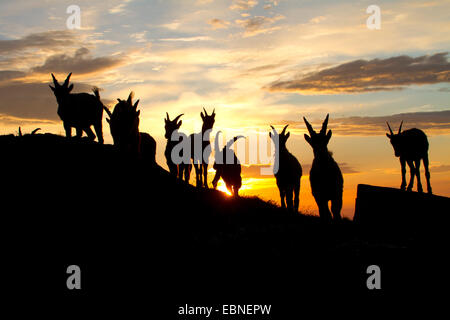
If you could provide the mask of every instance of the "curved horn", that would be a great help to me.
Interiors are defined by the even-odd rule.
[[[72,74],[72,71],[67,77],[63,85],[65,87],[67,87],[69,84],[70,78]]]
[[[402,133],[401,132],[403,121],[402,119],[400,126],[399,127],[398,134]]]
[[[275,134],[278,134],[275,128],[271,125],[270,126]]]
[[[134,93],[135,92],[131,91],[128,97],[127,102],[128,104],[133,105],[133,101]]]
[[[320,133],[324,134],[326,132],[329,118],[329,114],[328,113],[322,125],[322,127]]]
[[[281,135],[284,135],[287,128],[289,124],[287,124],[283,129],[281,133]]]
[[[170,118],[168,112],[166,112],[166,120],[170,121]]]
[[[215,115],[215,109],[214,107],[212,114],[213,115]]]
[[[109,111],[109,107],[108,109],[105,105],[104,108],[104,109],[110,118],[111,118],[112,114],[110,110]]]
[[[303,117],[305,123],[310,134],[311,135],[315,134],[315,132],[311,125],[306,119],[307,118]]]
[[[133,106],[134,111],[138,110],[137,109],[138,103],[139,105],[140,100],[138,99]]]
[[[229,140],[226,145],[226,148],[229,149],[233,143],[237,141],[240,138],[245,138],[245,136],[235,136],[234,138]]]
[[[394,135],[392,130],[388,122],[386,121],[388,127],[391,135]]]
[[[59,86],[59,84],[53,73],[50,75],[52,75],[53,81],[55,86]]]
[[[204,107],[203,108],[205,115],[206,117],[208,115],[207,112]]]
[[[172,121],[176,123],[179,119],[180,117],[184,115],[185,114],[181,114],[179,115]]]

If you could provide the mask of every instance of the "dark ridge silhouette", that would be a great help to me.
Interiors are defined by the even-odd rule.
[[[196,179],[196,186],[201,187],[208,188],[207,176],[207,172],[209,163],[209,158],[211,153],[210,136],[215,120],[215,108],[210,116],[207,112],[203,107],[204,114],[202,111],[200,114],[203,122],[201,132],[199,133],[191,134],[189,137],[191,145],[191,158],[195,169]]]
[[[401,190],[405,190],[406,186],[406,162],[410,169],[410,180],[406,190],[411,191],[414,184],[414,176],[417,176],[417,188],[418,192],[423,192],[420,176],[420,161],[423,160],[427,185],[427,192],[432,195],[432,190],[430,182],[430,177],[428,153],[429,144],[426,135],[421,129],[414,128],[401,132],[403,121],[402,121],[399,127],[398,133],[394,134],[388,122],[387,124],[390,132],[385,134],[390,140],[395,152],[395,156],[400,158],[402,181],[400,188]]]
[[[279,190],[282,208],[288,208],[289,211],[298,212],[300,188],[302,173],[302,168],[296,157],[294,156],[287,150],[286,143],[291,133],[286,133],[286,129],[288,126],[287,124],[279,135],[273,126],[271,126],[273,133],[269,131],[269,136],[274,142],[276,149],[276,154],[274,170],[277,186]]]
[[[172,152],[174,148],[181,140],[183,134],[179,133],[178,131],[182,124],[182,120],[178,121],[183,114],[178,115],[175,119],[171,120],[168,113],[166,113],[165,124],[165,137],[167,140],[166,148],[164,153],[166,160],[167,165],[170,173],[182,180],[183,178],[188,183],[189,183],[191,168],[192,170],[192,165],[183,163],[175,164],[172,158]],[[175,136],[178,136],[178,140],[173,140]],[[183,157],[182,149],[181,151],[180,157]]]
[[[239,194],[239,190],[242,185],[241,170],[241,166],[240,162],[235,153],[231,148],[234,142],[235,142],[240,138],[246,138],[243,136],[237,136],[229,140],[222,150],[220,150],[219,145],[219,136],[222,132],[220,131],[216,133],[215,142],[215,162],[213,166],[216,171],[215,177],[212,182],[214,190],[216,188],[219,180],[222,178],[231,194],[237,197]]]
[[[62,121],[66,133],[66,137],[71,137],[72,128],[76,128],[76,137],[81,138],[83,130],[86,133],[89,139],[94,140],[95,136],[90,126],[93,125],[97,136],[98,142],[103,144],[102,119],[104,106],[100,99],[99,88],[93,88],[94,95],[86,93],[70,93],[75,85],[69,83],[72,73],[69,74],[63,84],[64,85],[60,85],[52,72],[54,87],[50,85],[49,86],[55,95],[58,105],[58,110],[57,112]]]
[[[249,297],[279,305],[278,310],[298,311],[298,300],[315,299],[325,292],[366,292],[367,265],[381,264],[383,293],[409,291],[416,294],[423,292],[417,282],[418,274],[432,274],[428,263],[437,257],[415,250],[415,245],[427,237],[420,233],[421,227],[416,225],[409,238],[374,230],[369,237],[346,218],[339,224],[322,224],[317,217],[291,214],[273,204],[255,198],[241,197],[227,197],[218,191],[195,187],[181,181],[157,165],[151,167],[145,159],[122,152],[112,145],[101,145],[86,138],[70,139],[55,135],[38,133],[34,135],[0,136],[2,179],[2,204],[5,209],[2,213],[2,235],[5,242],[2,248],[3,286],[9,295],[36,292],[48,301],[67,297],[72,304],[75,295],[82,299],[118,299],[122,303],[125,299],[157,293],[158,298],[169,303],[214,299],[221,303],[231,296],[238,301],[248,301]],[[82,291],[69,292],[65,286],[67,265],[78,264],[82,271]],[[30,267],[36,276],[30,287]]]
[[[354,222],[368,227],[372,227],[376,226],[379,231],[383,231],[390,228],[393,228],[400,233],[406,229],[410,229],[414,226],[420,225],[424,228],[431,223],[437,224],[448,225],[449,216],[447,212],[450,207],[450,198],[428,194],[412,192],[404,192],[398,189],[359,184],[357,190],[357,196],[355,208]]]
[[[139,100],[133,105],[132,101],[134,93],[131,92],[127,100],[116,99],[119,100],[112,113],[105,106],[104,108],[110,118],[106,119],[110,126],[111,134],[113,138],[115,146],[122,152],[131,154],[137,157],[142,157],[152,164],[156,164],[156,141],[149,134],[139,131],[139,121],[140,109],[138,112],[137,108]]]
[[[318,206],[320,216],[323,221],[327,222],[331,220],[331,214],[327,203],[331,200],[331,210],[334,220],[341,220],[340,212],[342,207],[343,183],[343,177],[340,168],[328,150],[327,146],[332,135],[332,130],[326,131],[329,117],[328,113],[324,121],[320,132],[316,133],[305,117],[303,118],[309,132],[310,136],[304,135],[306,141],[310,144],[313,149],[314,154],[314,158],[310,172],[310,180],[312,193]]]

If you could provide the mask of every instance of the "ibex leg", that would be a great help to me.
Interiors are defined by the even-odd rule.
[[[300,182],[299,180],[299,184],[294,187],[294,212],[297,213],[299,208],[299,198],[300,186]]]
[[[200,173],[201,171],[200,164],[194,163],[194,167],[196,176],[196,185],[197,187],[201,187],[201,173]]]
[[[208,188],[207,175],[208,165],[209,164],[206,163],[202,164],[203,174],[203,176],[204,188]]]
[[[76,138],[78,138],[78,139],[82,137],[83,129],[79,127],[76,127]]]
[[[423,191],[423,190],[420,177],[420,159],[414,161],[415,165],[415,173],[417,180],[417,188],[419,193],[422,193]]]
[[[291,188],[287,190],[286,195],[286,203],[288,211],[293,211],[293,189]]]
[[[406,161],[400,157],[401,169],[402,180],[400,188],[401,190],[405,190],[406,186]]]
[[[429,162],[428,155],[424,155],[426,156],[423,159],[424,166],[425,170],[425,173],[427,185],[427,192],[430,194],[432,194],[432,190],[430,180]]]
[[[188,165],[183,165],[184,169],[184,176],[185,182],[189,183],[191,171],[192,169],[192,165],[190,164],[186,164]]]
[[[66,136],[66,137],[70,138],[71,136],[72,130],[71,126],[68,125],[64,123],[64,125],[63,125],[65,130]]]
[[[339,196],[331,202],[331,212],[332,210],[334,220],[337,221],[341,220],[341,216],[342,202],[342,196],[343,195]]]
[[[331,213],[328,206],[328,202],[326,201],[316,201],[318,205],[319,210],[319,214],[322,221],[327,223],[331,221],[332,219]]]
[[[280,189],[280,198],[281,206],[282,208],[286,208],[286,206],[285,199],[286,195],[285,191]]]
[[[102,128],[102,123],[101,121],[94,124],[94,127],[95,131],[99,144],[103,144],[104,142]]]
[[[411,191],[413,187],[414,181],[415,171],[414,162],[411,160],[407,160],[407,163],[410,169],[410,180],[407,189],[407,191]]]

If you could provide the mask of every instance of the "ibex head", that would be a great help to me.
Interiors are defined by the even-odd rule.
[[[127,100],[117,99],[118,103],[116,104],[112,113],[106,109],[108,114],[110,118],[105,120],[109,123],[112,137],[115,145],[120,146],[128,144],[131,138],[138,134],[139,134],[139,119],[140,111],[136,110],[139,103],[138,99],[134,105],[132,101],[134,93],[131,92]]]
[[[202,131],[204,131],[212,129],[215,122],[215,108],[210,116],[207,112],[204,107],[203,109],[204,113],[202,111],[201,114],[200,113],[203,122],[202,129]]]
[[[386,122],[390,133],[386,133],[386,136],[389,138],[392,145],[394,149],[395,155],[397,157],[401,156],[400,155],[401,141],[401,132],[403,121],[402,121],[399,127],[398,132],[397,134],[394,134],[388,122]]]
[[[328,113],[322,125],[322,127],[319,133],[315,131],[305,117],[303,117],[305,123],[307,128],[310,135],[304,134],[305,139],[311,146],[315,152],[327,151],[327,146],[332,135],[332,131],[329,129],[327,133],[327,128],[329,117]]]
[[[279,134],[273,126],[271,126],[273,133],[271,132],[269,132],[269,136],[273,141],[275,144],[275,145],[279,144],[280,147],[285,147],[287,141],[290,136],[290,132],[286,133],[286,130],[288,126],[287,124],[283,129],[281,133]]]
[[[69,94],[72,90],[74,86],[71,84],[69,85],[70,78],[72,74],[72,73],[69,74],[66,79],[62,85],[61,86],[53,73],[51,75],[53,79],[54,86],[49,85],[49,86],[54,93],[57,99],[60,99]]]
[[[182,114],[178,115],[175,119],[171,120],[170,119],[169,115],[166,111],[165,126],[165,137],[166,139],[170,139],[174,131],[179,129],[182,124],[182,120],[178,121],[180,117],[184,115],[185,114]]]

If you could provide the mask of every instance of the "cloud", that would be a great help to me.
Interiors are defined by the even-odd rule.
[[[443,165],[432,166],[431,165],[430,170],[434,173],[449,172],[450,170],[450,165],[441,164]]]
[[[270,170],[270,167],[268,165],[256,164],[250,165],[242,165],[241,169],[243,178],[273,178],[273,175],[261,175],[261,169],[265,168],[264,171]],[[338,163],[338,164],[343,174],[354,174],[361,172],[354,168],[346,162]],[[301,163],[302,167],[303,176],[308,176],[311,169],[312,164],[305,164]]]
[[[90,56],[90,52],[87,48],[81,47],[72,56],[65,54],[59,54],[48,57],[43,65],[33,68],[32,71],[39,73],[66,73],[73,72],[77,74],[86,74],[103,71],[120,65],[122,64],[124,59],[121,57],[100,57],[94,58]]]
[[[215,18],[208,21],[208,24],[210,24],[212,29],[216,30],[217,29],[225,29],[229,27],[230,23],[227,21],[226,21],[219,19]]]
[[[258,4],[258,1],[254,0],[233,0],[232,6],[228,7],[232,10],[240,10],[240,11],[244,10],[248,10],[252,8]]]
[[[282,15],[278,15],[274,17],[257,16],[247,19],[241,20],[239,19],[235,21],[239,26],[245,29],[244,37],[250,37],[259,34],[263,33],[267,33],[274,30],[279,29],[279,27],[269,27],[277,21],[286,18]]]
[[[109,9],[108,12],[112,14],[117,14],[122,13],[124,12],[126,7],[128,4],[129,3],[133,1],[134,0],[123,0],[122,3],[119,4]]]
[[[26,73],[24,72],[12,70],[0,70],[0,82],[8,80],[12,80],[26,76]]]
[[[45,32],[37,33],[30,34],[26,36],[19,39],[11,40],[0,40],[0,54],[9,54],[23,51],[24,50],[32,48],[37,48],[49,50],[55,48],[68,46],[76,44],[77,42],[74,38],[74,34],[69,31],[49,31]]]
[[[406,55],[384,59],[362,60],[356,60],[336,66],[307,74],[299,78],[295,78],[290,80],[279,80],[272,83],[264,88],[271,91],[280,91],[295,92],[303,94],[328,94],[351,93],[359,93],[389,90],[399,90],[409,85],[415,85],[432,84],[444,82],[450,82],[450,64],[447,58],[447,51],[429,56],[427,55],[414,58]]]
[[[359,135],[363,136],[374,135],[384,135],[388,130],[386,122],[390,123],[392,129],[396,132],[401,121],[404,121],[403,130],[415,127],[434,134],[448,134],[450,131],[450,109],[444,111],[422,112],[403,113],[391,115],[373,117],[369,116],[361,117],[360,116],[335,118],[331,116],[329,121],[328,128],[332,130],[333,134],[344,135]],[[304,128],[304,121],[285,121],[281,123],[287,124],[287,123]],[[316,128],[320,128],[323,119],[318,121],[310,121]]]
[[[174,42],[186,42],[203,41],[207,41],[212,40],[210,37],[206,36],[192,36],[194,37],[189,37],[171,38],[167,38],[159,39],[159,41]]]

